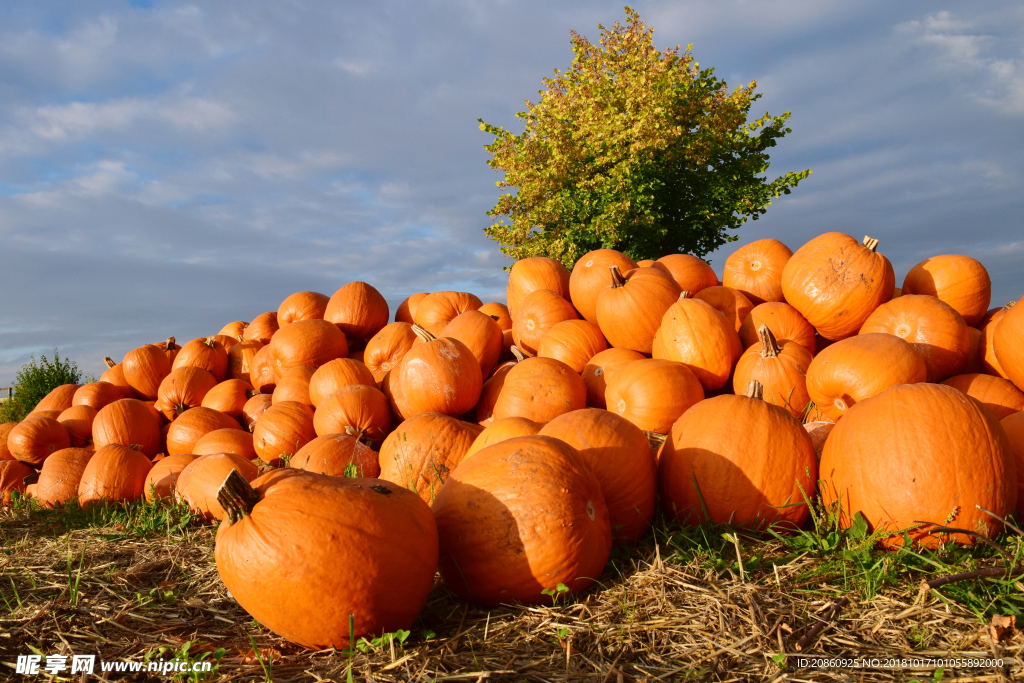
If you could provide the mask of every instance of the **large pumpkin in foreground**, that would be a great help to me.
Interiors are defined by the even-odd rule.
[[[839,504],[841,525],[850,526],[856,513],[861,512],[874,531],[887,531],[896,534],[883,541],[888,546],[902,546],[905,528],[911,540],[931,548],[949,536],[930,535],[917,521],[970,530],[992,538],[1001,531],[1002,524],[975,506],[981,506],[1003,517],[1015,510],[1017,495],[1017,473],[1010,445],[1003,429],[981,404],[952,387],[923,383],[895,386],[850,408],[829,435],[820,462],[822,498],[827,506]],[[969,544],[974,541],[968,536],[956,533],[951,540]]]
[[[229,593],[260,623],[291,642],[314,649],[345,648],[358,637],[410,628],[423,606],[433,582],[438,556],[437,528],[429,507],[416,495],[392,483],[376,479],[331,477],[292,469],[272,472],[254,482],[260,501],[253,503],[252,488],[239,476],[230,475],[235,496],[226,505],[232,519],[218,528],[215,556],[218,571]],[[350,615],[355,628],[350,633]]]

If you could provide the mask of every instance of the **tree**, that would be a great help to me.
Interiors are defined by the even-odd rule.
[[[0,405],[0,423],[21,421],[53,389],[64,384],[79,384],[83,378],[75,362],[68,359],[61,359],[57,350],[55,349],[52,363],[45,355],[41,355],[38,364],[34,357],[17,372],[13,386],[15,391],[12,397]]]
[[[495,222],[484,231],[515,259],[543,255],[559,259],[569,268],[585,252],[602,247],[621,250],[634,259],[655,258],[678,251],[703,256],[737,237],[726,232],[764,214],[772,199],[789,191],[812,171],[790,172],[769,182],[763,175],[769,165],[767,150],[791,130],[785,126],[789,113],[746,121],[749,108],[762,95],[754,93],[756,81],[729,93],[726,83],[716,78],[713,69],[700,70],[688,49],[656,50],[652,32],[631,7],[626,7],[628,24],[602,30],[599,47],[572,30],[573,63],[569,69],[544,80],[538,103],[526,102],[527,110],[516,115],[525,121],[525,130],[518,135],[480,120],[480,128],[495,137],[487,148],[490,167],[506,174],[496,185],[517,191],[503,194],[488,214]]]

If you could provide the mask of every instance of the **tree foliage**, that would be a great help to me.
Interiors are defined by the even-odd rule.
[[[540,255],[558,258],[569,268],[581,254],[601,247],[619,249],[636,260],[680,252],[703,256],[737,237],[726,232],[764,214],[772,199],[787,193],[812,171],[792,172],[770,181],[762,175],[769,166],[768,150],[787,133],[788,113],[746,121],[752,103],[762,95],[754,92],[756,82],[729,92],[726,83],[714,77],[714,69],[700,69],[687,47],[660,51],[654,46],[653,33],[634,10],[626,6],[627,24],[601,28],[600,46],[572,31],[573,62],[569,69],[544,79],[539,102],[526,101],[527,111],[516,114],[525,121],[525,130],[518,135],[480,120],[480,128],[495,137],[487,146],[490,167],[506,175],[496,185],[517,190],[503,194],[488,215],[495,221],[484,231],[502,246],[502,252],[516,259]]]
[[[0,405],[0,423],[21,421],[53,389],[64,384],[80,384],[82,379],[81,374],[75,362],[59,356],[59,352],[55,348],[52,362],[43,354],[37,363],[34,357],[17,372],[13,386],[14,396]]]

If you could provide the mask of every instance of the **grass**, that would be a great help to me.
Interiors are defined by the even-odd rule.
[[[881,551],[862,523],[843,531],[827,511],[815,508],[815,522],[802,530],[759,535],[721,526],[678,527],[659,519],[641,545],[615,551],[595,589],[576,597],[552,588],[548,605],[484,610],[456,601],[438,581],[419,620],[409,630],[355,640],[346,649],[312,654],[279,638],[251,619],[227,594],[212,562],[215,531],[180,506],[146,503],[82,510],[76,506],[47,511],[21,498],[0,512],[0,666],[13,666],[17,654],[99,654],[101,659],[211,661],[210,673],[179,673],[176,680],[353,681],[527,680],[546,681],[765,680],[886,680],[1009,680],[1024,677],[1024,637],[994,643],[988,634],[991,616],[1024,614],[1024,578],[1004,575],[954,582],[924,593],[920,582],[948,575],[1024,562],[1024,540],[1017,534],[1003,535],[995,545]],[[938,656],[1004,657],[1004,669],[814,670],[798,665],[807,653],[833,657]],[[845,598],[848,602],[800,652],[796,646]]]

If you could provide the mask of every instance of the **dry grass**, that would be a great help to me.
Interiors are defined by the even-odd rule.
[[[193,522],[180,509],[153,521],[151,509],[102,517],[42,512],[24,504],[0,511],[0,597],[0,667],[12,666],[18,654],[98,654],[100,659],[169,659],[186,645],[192,658],[223,649],[213,680],[344,681],[350,666],[353,681],[562,681],[933,680],[933,668],[823,671],[798,667],[797,642],[845,596],[850,602],[804,652],[834,657],[949,656],[1005,658],[1004,669],[947,670],[944,680],[998,681],[1024,678],[1024,639],[1019,635],[998,644],[989,637],[988,618],[997,611],[1013,611],[1024,586],[1015,580],[985,579],[919,595],[920,581],[952,570],[999,564],[983,551],[924,557],[932,562],[898,564],[893,553],[864,556],[883,565],[878,585],[854,579],[855,560],[835,552],[794,551],[792,542],[739,537],[746,566],[741,580],[734,544],[700,542],[698,537],[664,533],[610,563],[600,587],[563,605],[480,610],[457,601],[437,584],[421,617],[404,642],[362,643],[365,651],[312,653],[289,644],[255,623],[227,594],[213,563],[214,528]],[[1020,537],[1010,537],[1004,546],[1013,556],[1022,553]]]

